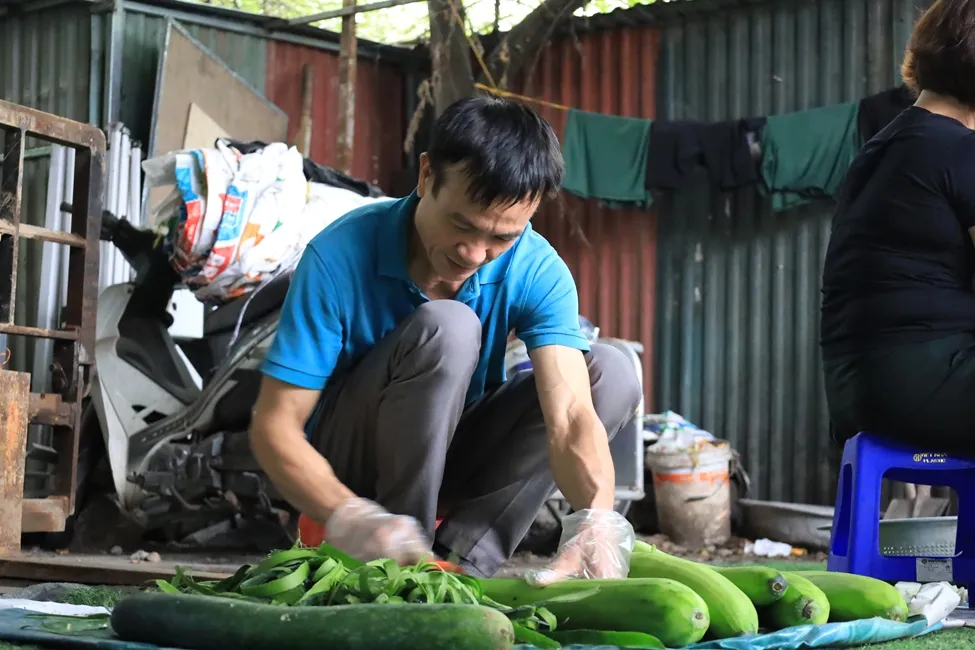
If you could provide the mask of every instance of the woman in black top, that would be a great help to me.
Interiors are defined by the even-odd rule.
[[[948,451],[975,452],[975,178],[975,0],[938,0],[917,22],[901,71],[906,83],[919,98],[863,147],[851,166],[839,193],[824,269],[821,320],[821,342],[827,400],[836,440],[840,443],[864,429],[928,448]]]

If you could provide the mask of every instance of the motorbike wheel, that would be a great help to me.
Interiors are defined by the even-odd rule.
[[[539,555],[551,555],[557,550],[562,528],[562,519],[573,511],[571,507],[565,499],[551,499],[541,508],[528,532],[517,549]],[[626,517],[632,502],[627,500],[617,500],[613,509]]]

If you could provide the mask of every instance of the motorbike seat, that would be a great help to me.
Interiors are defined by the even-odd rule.
[[[236,328],[239,320],[242,331],[249,325],[263,318],[281,308],[290,285],[292,273],[288,272],[277,276],[262,288],[256,290],[256,294],[247,294],[239,297],[231,302],[220,306],[206,316],[204,326],[204,336],[208,337],[231,332]]]

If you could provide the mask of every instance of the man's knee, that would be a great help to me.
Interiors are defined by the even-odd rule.
[[[475,312],[465,304],[454,300],[436,300],[424,303],[417,308],[412,316],[413,322],[420,328],[420,336],[440,354],[459,360],[467,358],[478,359],[481,345],[481,323]]]
[[[632,418],[643,397],[640,379],[632,362],[622,351],[610,345],[593,343],[589,355],[589,364],[593,402],[596,412],[611,436]]]

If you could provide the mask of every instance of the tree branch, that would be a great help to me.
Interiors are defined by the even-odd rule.
[[[486,61],[489,71],[497,84],[503,89],[507,88],[509,82],[527,65],[536,61],[542,49],[548,42],[557,27],[577,10],[587,5],[590,0],[545,0],[510,31],[490,54]],[[488,83],[481,74],[481,83]]]
[[[435,107],[435,115],[439,116],[445,108],[456,101],[474,95],[474,90],[470,48],[462,28],[464,15],[462,0],[428,0],[428,6],[431,32],[430,37],[430,46],[433,94]],[[455,8],[462,20],[458,21],[454,14]]]

